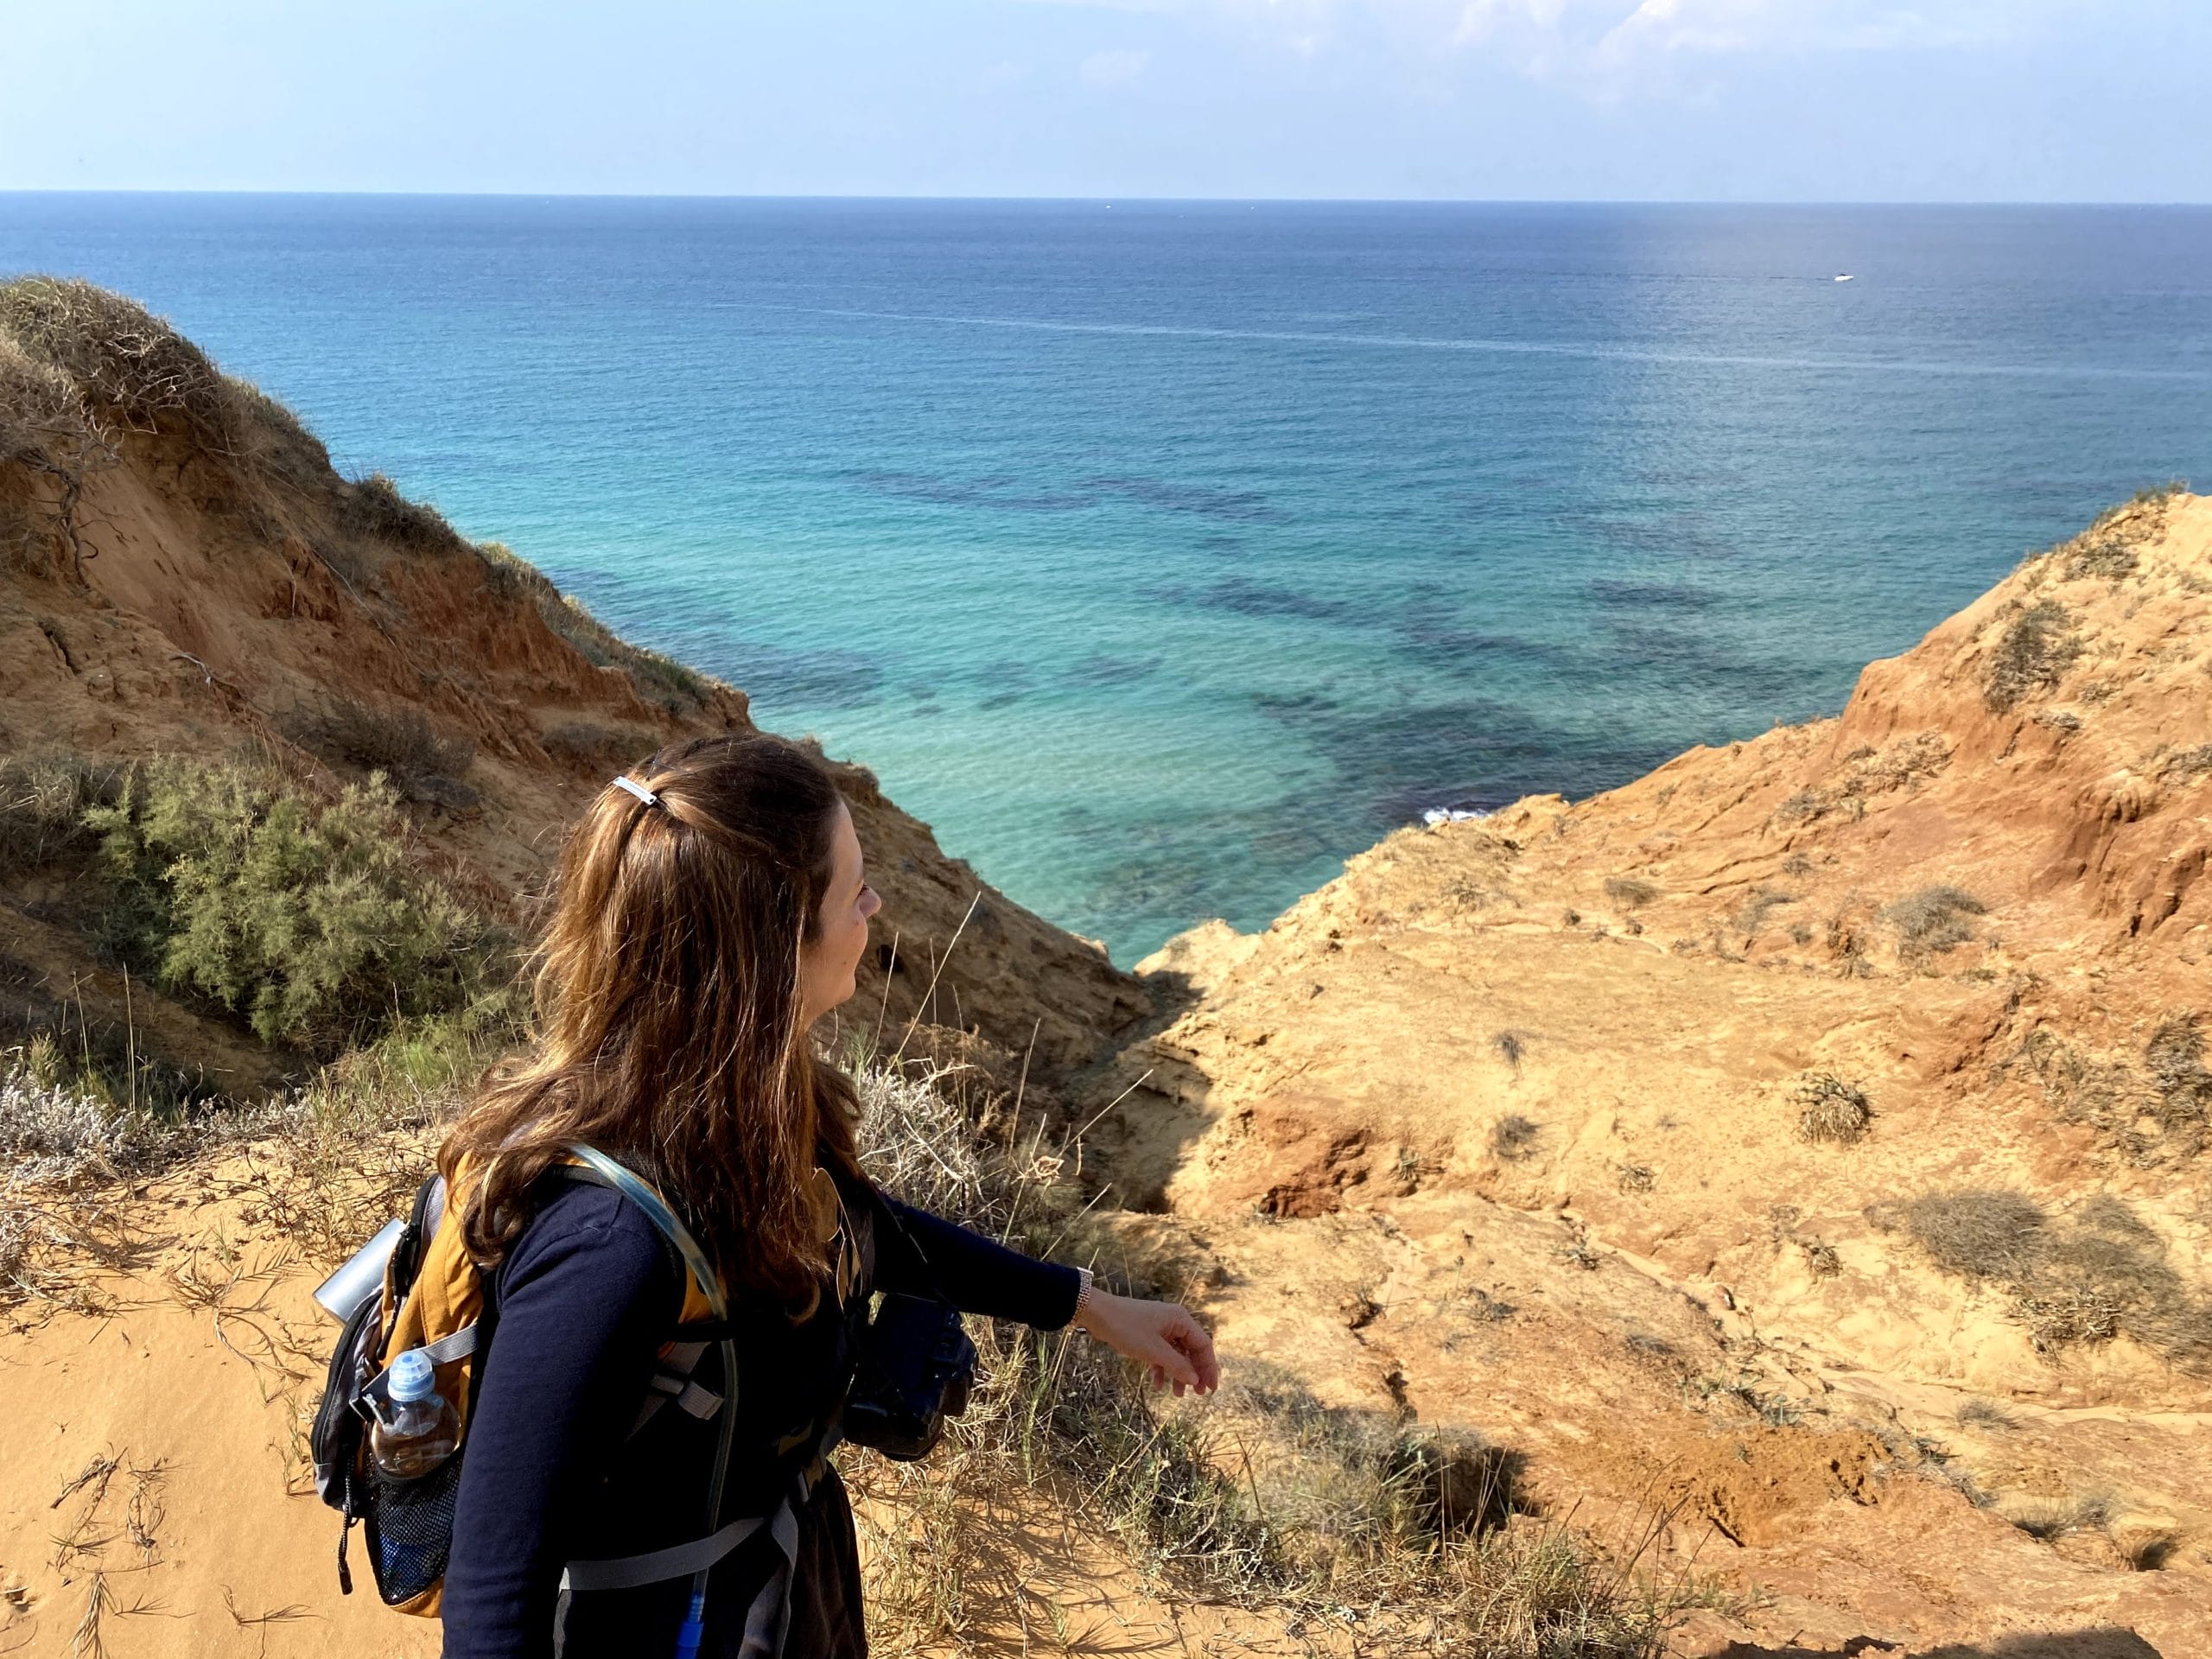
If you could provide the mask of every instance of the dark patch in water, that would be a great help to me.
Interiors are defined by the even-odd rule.
[[[862,487],[892,497],[935,505],[1016,512],[1057,512],[1080,511],[1116,499],[1163,511],[1246,523],[1280,523],[1285,516],[1258,493],[1186,484],[1142,476],[1093,476],[1061,486],[1040,486],[1037,480],[1001,474],[961,478],[898,471],[865,471],[852,475]]]
[[[695,658],[757,701],[771,704],[786,702],[822,709],[861,707],[874,702],[883,689],[886,671],[880,663],[857,652],[831,650],[799,650],[750,642],[718,643]]]
[[[1488,696],[1452,700],[1415,702],[1382,710],[1321,708],[1290,697],[1260,701],[1263,710],[1289,727],[1325,757],[1338,780],[1330,793],[1345,803],[1352,835],[1370,839],[1433,806],[1489,810],[1526,794],[1555,791],[1579,798],[1633,779],[1697,740],[1693,733],[1632,739],[1617,732],[1571,730],[1549,726],[1522,707]],[[1364,841],[1353,840],[1338,850],[1356,850]]]
[[[1142,476],[1099,476],[1080,480],[1076,487],[1167,511],[1247,522],[1280,523],[1285,516],[1258,493],[1180,483]]]
[[[1716,603],[1719,596],[1711,591],[1677,584],[1621,578],[1599,577],[1587,582],[1585,588],[1595,601],[1610,608],[1690,611],[1703,610]]]
[[[1008,690],[991,695],[982,699],[976,707],[982,710],[993,710],[1010,706],[1022,700],[1024,692]]]
[[[1714,644],[1707,635],[1649,624],[1615,621],[1608,624],[1607,632],[1629,665],[1656,670],[1668,686],[1686,691],[1720,694],[1738,706],[1784,708],[1800,706],[1803,698],[1804,663],[1801,660],[1789,664],[1743,657]]]
[[[1553,514],[1554,521],[1565,529],[1613,548],[1633,552],[1714,558],[1734,557],[1740,550],[1713,529],[1705,514],[1687,510],[1656,512],[1613,511],[1600,507],[1567,507]]]
[[[1014,477],[993,476],[961,480],[907,473],[871,472],[855,475],[864,486],[882,494],[936,505],[988,508],[1002,511],[1050,512],[1077,511],[1095,505],[1093,496],[1063,491],[1039,491]]]
[[[1153,596],[1170,604],[1187,605],[1251,617],[1284,617],[1311,620],[1353,621],[1360,620],[1356,607],[1345,602],[1240,576],[1230,576],[1204,588],[1178,585],[1153,589]]]
[[[1142,680],[1158,671],[1163,659],[1160,658],[1119,658],[1103,653],[1095,653],[1070,664],[1063,670],[1060,677],[1071,684],[1091,688],[1126,684]]]
[[[1586,658],[1571,648],[1547,642],[1462,626],[1433,616],[1411,616],[1400,623],[1401,652],[1408,658],[1425,664],[1458,668],[1471,666],[1478,658],[1523,663],[1565,671],[1586,671]]]

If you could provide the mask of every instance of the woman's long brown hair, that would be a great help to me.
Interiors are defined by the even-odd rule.
[[[818,1150],[854,1168],[852,1084],[817,1055],[801,1019],[799,950],[814,932],[831,874],[838,794],[827,767],[806,751],[777,738],[751,734],[696,739],[658,753],[629,775],[658,798],[653,805],[610,785],[568,836],[535,969],[537,1025],[531,1052],[494,1070],[441,1148],[440,1166],[461,1207],[467,1242],[481,1262],[499,1261],[531,1217],[535,1184],[580,1141],[627,1161],[653,1182],[697,1231],[730,1281],[772,1294],[802,1315],[812,1310],[827,1262],[810,1201]]]

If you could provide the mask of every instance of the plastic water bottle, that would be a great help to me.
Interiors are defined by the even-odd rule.
[[[371,1456],[378,1471],[395,1479],[411,1479],[425,1475],[442,1465],[455,1450],[459,1437],[459,1420],[452,1407],[437,1391],[433,1363],[426,1351],[417,1349],[404,1351],[394,1359],[386,1374],[389,1414],[378,1416],[371,1431]]]

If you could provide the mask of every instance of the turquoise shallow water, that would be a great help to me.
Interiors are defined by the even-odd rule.
[[[1836,709],[1864,661],[1902,649],[2038,546],[2146,483],[2212,474],[2212,210],[1719,208],[0,195],[0,268],[84,274],[136,295],[306,416],[349,470],[385,469],[474,536],[508,541],[621,631],[746,687],[762,721],[863,760],[956,851],[1023,902],[1132,957],[1208,914],[1251,928],[1427,806],[1489,806],[1535,789],[1582,794],[1622,781],[1681,748]]]

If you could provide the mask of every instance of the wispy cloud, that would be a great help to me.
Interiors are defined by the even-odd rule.
[[[1602,99],[1665,90],[1696,63],[1755,53],[1857,53],[1989,44],[2031,32],[2064,17],[2092,17],[2095,0],[1926,0],[1905,5],[1892,0],[1042,0],[1046,3],[1206,16],[1307,57],[1377,41],[1427,60],[1459,54],[1489,57],[1535,79],[1570,84]]]
[[[1147,50],[1113,49],[1094,53],[1084,60],[1078,68],[1079,76],[1086,83],[1096,87],[1110,88],[1126,86],[1141,76],[1149,62],[1151,54]]]

